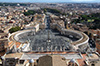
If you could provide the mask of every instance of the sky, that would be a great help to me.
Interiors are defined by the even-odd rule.
[[[49,3],[50,2],[55,2],[53,3],[58,2],[77,2],[90,3],[88,2],[95,3],[100,3],[100,0],[0,0],[0,2],[28,2],[32,3],[37,2],[45,2]]]

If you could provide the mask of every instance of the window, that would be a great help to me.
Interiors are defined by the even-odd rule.
[[[20,60],[20,64],[23,64],[24,62],[24,60]]]
[[[91,64],[91,66],[95,66],[95,64]]]

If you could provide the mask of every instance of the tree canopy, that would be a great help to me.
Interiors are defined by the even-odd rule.
[[[33,10],[28,10],[28,12],[24,12],[25,17],[26,16],[33,15],[37,12]]]
[[[8,31],[11,33],[15,32],[21,29],[21,27],[20,27],[16,26],[18,27],[13,27]]]
[[[45,11],[43,12],[49,11],[47,12],[56,13],[61,13],[59,10],[55,9],[47,8],[42,9]]]
[[[92,29],[96,29],[99,28],[100,30],[100,13],[91,13],[93,14],[85,15],[80,15],[79,19],[75,19],[71,22],[74,23],[87,23],[85,22],[89,23],[92,23],[94,25],[90,26],[88,24],[88,27]]]

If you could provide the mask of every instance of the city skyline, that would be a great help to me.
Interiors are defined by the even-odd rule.
[[[46,0],[0,0],[0,2],[20,2],[18,3],[23,2],[23,3],[26,2],[24,3],[28,2],[33,3],[37,2],[41,3],[45,2],[46,3],[53,3],[60,2],[71,3],[69,2],[74,3],[100,3],[100,1],[96,0],[66,0],[68,1],[64,0],[48,0],[50,1]]]
[[[99,66],[100,64],[100,0],[99,1],[95,0],[0,0],[0,66]]]

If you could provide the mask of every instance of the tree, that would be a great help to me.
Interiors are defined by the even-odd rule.
[[[63,14],[59,11],[60,10],[49,8],[46,8],[42,9],[44,12],[48,12],[46,11],[53,13]]]
[[[27,12],[22,13],[26,16],[33,15],[37,12],[33,10],[30,10]]]
[[[21,29],[21,27],[20,27],[16,26],[18,27],[13,27],[8,31],[11,33],[15,32]]]
[[[46,8],[45,10],[44,8],[44,12],[47,12]]]
[[[79,19],[74,19],[72,22],[72,23],[84,23],[84,22],[87,22],[88,23],[88,25],[87,25],[90,29],[100,29],[100,13],[93,13],[93,14],[89,14],[89,15],[80,15],[80,18]],[[92,23],[93,25],[91,25]],[[90,25],[89,24],[90,24]]]

